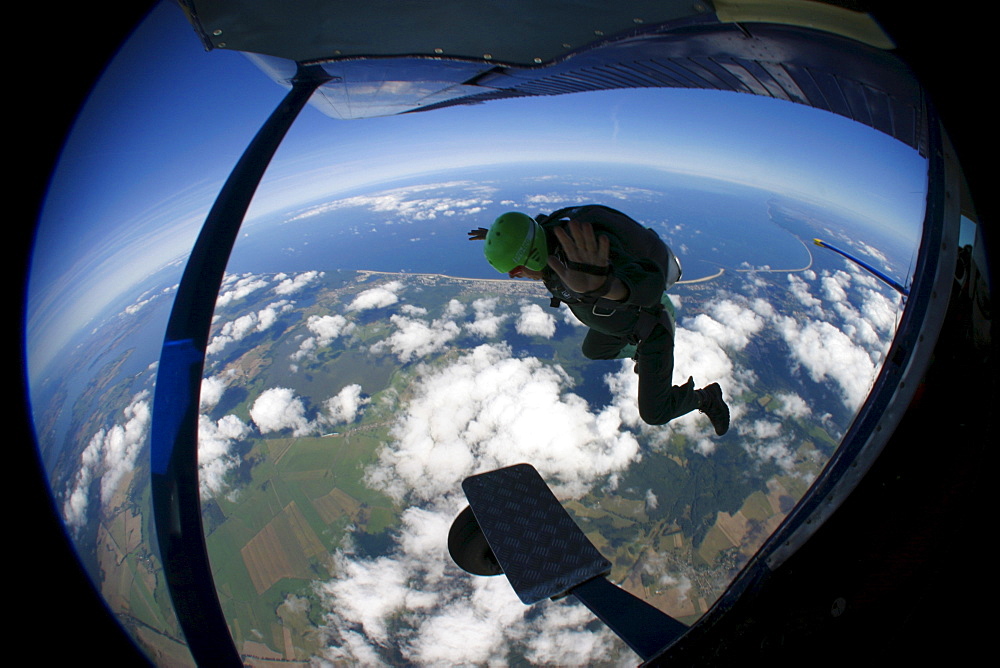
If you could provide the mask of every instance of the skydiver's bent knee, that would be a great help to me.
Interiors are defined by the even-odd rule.
[[[641,373],[638,405],[640,417],[644,422],[650,425],[663,425],[698,408],[700,400],[694,390],[693,380],[689,379],[683,386],[671,386],[667,389],[644,383]]]
[[[659,426],[667,423],[678,416],[667,414],[662,411],[658,411],[649,408],[645,409],[640,405],[639,411],[641,420],[650,426]]]

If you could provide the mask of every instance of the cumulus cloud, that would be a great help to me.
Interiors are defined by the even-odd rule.
[[[205,411],[211,411],[218,403],[224,393],[227,386],[226,380],[221,376],[217,375],[203,378],[200,391],[200,410]]]
[[[362,387],[358,384],[352,384],[344,387],[337,395],[327,400],[324,404],[327,414],[324,419],[328,424],[349,423],[354,422],[360,414],[363,406],[371,402],[369,397],[362,397]]]
[[[573,202],[567,199],[565,195],[557,193],[530,195],[525,198],[526,204],[530,206],[549,206],[554,209],[575,203],[584,203],[578,198],[579,201]]]
[[[233,302],[244,298],[255,291],[266,287],[268,283],[265,279],[249,274],[245,274],[242,276],[227,274],[224,278],[220,294],[216,302],[216,308],[219,309],[224,307]]]
[[[308,319],[306,325],[308,329],[315,336],[308,337],[301,342],[298,350],[291,355],[291,359],[296,361],[312,355],[319,348],[329,346],[333,340],[343,335],[349,335],[356,329],[356,325],[341,315],[311,315]]]
[[[571,379],[561,368],[545,365],[536,358],[515,359],[509,346],[483,344],[455,362],[421,378],[414,390],[415,397],[394,429],[395,443],[382,451],[378,465],[368,473],[368,482],[399,500],[409,495],[426,500],[455,489],[463,478],[476,472],[528,460],[567,494],[583,494],[597,477],[625,468],[638,454],[638,442],[630,432],[621,430],[621,419],[615,406],[593,415],[582,398],[566,391]]]
[[[269,304],[263,309],[258,312],[258,322],[257,331],[265,331],[275,324],[278,315],[294,309],[295,302],[287,300],[280,300]]]
[[[323,411],[310,421],[305,401],[289,388],[270,388],[259,395],[249,410],[251,418],[260,432],[264,435],[290,430],[294,436],[318,435],[325,426],[354,422],[362,414],[364,406],[370,404],[371,398],[362,395],[362,387],[358,384],[352,384],[344,387],[335,395],[323,403]]]
[[[866,351],[853,343],[845,333],[830,323],[822,321],[812,321],[800,322],[790,316],[779,316],[776,320],[776,326],[791,350],[793,359],[804,367],[815,382],[822,382],[829,379],[835,381],[840,389],[844,406],[850,410],[857,409],[866,396],[875,374],[875,367]]]
[[[354,324],[347,321],[347,319],[340,315],[327,315],[321,316],[313,315],[308,318],[307,325],[308,329],[316,335],[318,346],[326,346],[330,344],[332,340],[342,335],[351,333],[355,328]]]
[[[385,647],[396,643],[405,663],[420,665],[478,665],[503,663],[513,643],[519,643],[529,662],[546,665],[589,665],[616,651],[628,652],[607,628],[599,625],[588,610],[569,599],[554,603],[546,601],[529,608],[522,604],[504,578],[475,578],[459,571],[450,561],[442,535],[446,536],[450,523],[460,507],[454,496],[425,508],[409,508],[403,513],[397,549],[387,556],[362,560],[342,551],[333,556],[337,578],[316,587],[328,610],[326,632],[333,641],[324,653],[324,658],[335,663],[377,665],[399,661],[385,655]]]
[[[546,312],[537,304],[526,304],[521,306],[520,315],[516,321],[515,328],[518,333],[528,336],[538,336],[551,339],[555,332],[556,326],[555,318],[550,314]]]
[[[421,307],[410,304],[405,304],[400,307],[400,312],[406,315],[415,316],[425,316],[428,312],[426,308]]]
[[[289,295],[299,291],[310,283],[324,276],[326,272],[316,271],[308,271],[299,274],[292,278],[286,278],[282,273],[282,279],[277,286],[272,289],[277,295]]]
[[[147,439],[151,418],[151,409],[148,390],[133,396],[132,402],[123,410],[124,424],[115,424],[94,434],[81,455],[81,466],[63,504],[63,513],[67,526],[77,530],[85,524],[89,501],[89,487],[95,479],[99,479],[100,503],[106,507],[118,491],[122,481],[134,468],[139,452]]]
[[[863,288],[859,290],[863,299],[860,311],[862,317],[866,319],[873,327],[883,335],[882,339],[887,339],[895,329],[902,314],[900,296],[887,297],[873,289]]]
[[[383,285],[366,290],[358,294],[352,302],[347,307],[347,311],[360,311],[381,308],[395,304],[398,300],[398,294],[405,285],[400,281],[392,281]]]
[[[740,350],[747,346],[752,336],[760,332],[764,325],[763,319],[752,310],[740,305],[729,299],[725,299],[709,305],[709,314],[700,314],[684,323],[685,328],[701,333],[716,343],[719,347]]]
[[[658,506],[658,498],[652,489],[647,489],[646,496],[646,506],[647,510],[655,510]]]
[[[824,275],[820,281],[824,294],[826,300],[832,302],[843,302],[848,300],[846,289],[851,283],[850,277],[846,272],[838,271],[831,275]]]
[[[622,470],[638,458],[638,443],[631,433],[623,430],[614,406],[592,414],[584,400],[568,391],[572,381],[566,373],[535,358],[515,358],[507,345],[483,345],[440,368],[424,368],[417,378],[412,397],[392,431],[393,440],[380,451],[378,462],[367,471],[367,483],[408,504],[395,537],[395,549],[378,558],[359,558],[347,549],[334,554],[336,578],[317,587],[327,607],[327,632],[334,641],[324,654],[329,661],[381,663],[392,633],[405,662],[424,665],[471,665],[503,660],[513,642],[531,663],[585,666],[623,649],[619,641],[584,608],[567,600],[524,607],[504,578],[474,578],[458,570],[448,557],[444,537],[463,504],[459,483],[469,474],[530,460],[559,495],[579,496],[610,473]]]
[[[735,426],[741,437],[741,445],[749,454],[762,461],[774,463],[782,469],[785,474],[791,475],[796,473],[794,448],[788,435],[780,423],[767,420],[753,420],[741,422]]]
[[[372,351],[378,353],[388,348],[403,363],[443,350],[449,342],[457,337],[461,328],[452,320],[438,319],[428,323],[422,320],[394,314],[390,319],[397,329],[385,339],[372,346]]]
[[[474,313],[474,322],[463,325],[469,332],[482,338],[495,338],[499,333],[500,327],[509,315],[495,313],[498,303],[498,298],[481,298],[471,302]]]
[[[234,415],[226,415],[215,423],[205,415],[200,415],[198,429],[198,459],[200,496],[204,501],[228,488],[224,477],[239,464],[238,458],[232,451],[232,446],[250,433],[250,428]]]
[[[789,288],[795,298],[804,306],[811,309],[819,309],[823,303],[812,295],[806,282],[794,274],[788,273],[787,277]]]
[[[780,393],[775,396],[779,404],[775,411],[778,415],[783,417],[801,419],[806,417],[812,413],[811,409],[803,398],[796,394],[792,393]]]
[[[315,426],[308,420],[304,403],[291,388],[279,388],[267,389],[256,399],[249,412],[252,419],[262,434],[270,433],[290,429],[295,436],[303,436],[315,431]]]
[[[211,355],[219,353],[229,345],[239,341],[253,333],[266,331],[276,322],[278,314],[293,308],[293,304],[285,300],[272,303],[260,311],[248,313],[224,324],[206,347],[206,355]]]

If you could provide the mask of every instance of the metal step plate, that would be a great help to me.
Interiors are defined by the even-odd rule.
[[[521,601],[528,604],[563,595],[579,584],[610,572],[611,563],[600,554],[556,498],[534,467],[529,464],[518,464],[512,466],[472,476],[463,480],[463,490],[496,558]]]

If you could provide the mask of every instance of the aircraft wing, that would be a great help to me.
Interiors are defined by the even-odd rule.
[[[205,48],[242,51],[275,81],[290,87],[299,63],[319,65],[332,78],[313,94],[311,104],[333,118],[346,119],[391,115],[505,98],[637,87],[671,87],[734,91],[772,97],[824,109],[878,129],[923,152],[922,100],[917,82],[891,52],[894,43],[868,14],[818,2],[777,2],[650,0],[622,3],[557,0],[542,2],[468,2],[453,0],[431,3],[380,1],[366,3],[262,0],[246,4],[223,0],[181,0]]]

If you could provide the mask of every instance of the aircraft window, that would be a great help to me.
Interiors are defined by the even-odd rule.
[[[473,578],[453,565],[446,550],[447,527],[466,504],[460,482],[468,475],[521,462],[533,463],[612,568],[609,579],[687,625],[700,618],[800,499],[834,452],[875,381],[907,299],[857,264],[812,242],[820,237],[908,286],[923,219],[928,166],[917,151],[862,124],[789,102],[713,91],[637,89],[507,100],[397,117],[334,121],[306,108],[280,148],[240,232],[216,304],[201,392],[199,460],[203,522],[218,595],[239,653],[248,661],[478,663],[501,656],[510,662],[612,664],[629,651],[583,607],[565,600],[524,607],[503,578]],[[190,663],[167,594],[150,528],[149,420],[164,325],[191,242],[229,168],[282,92],[238,54],[202,53],[181,14],[160,7],[143,28],[167,40],[177,68],[197,72],[198,105],[181,102],[116,111],[106,95],[130,85],[135,101],[162,85],[112,67],[68,145],[41,223],[29,298],[28,351],[35,422],[52,489],[83,561],[113,611],[147,654],[162,663]],[[720,438],[698,410],[659,427],[644,424],[636,408],[637,377],[630,359],[588,361],[580,348],[586,330],[535,281],[510,279],[495,272],[465,233],[512,209],[535,214],[584,203],[611,205],[656,231],[680,257],[684,275],[669,292],[676,318],[675,382],[720,383],[732,413],[731,430]],[[112,129],[127,134],[134,156],[97,150]],[[66,201],[76,209],[74,232],[65,225]]]

